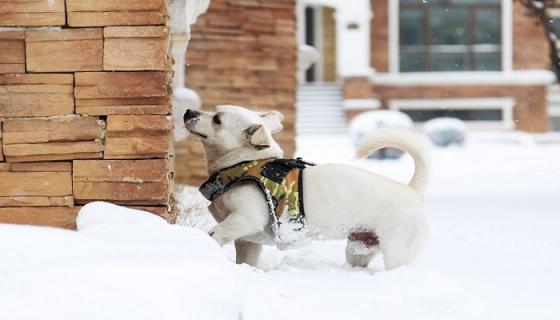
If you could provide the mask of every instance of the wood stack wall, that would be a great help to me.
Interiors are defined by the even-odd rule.
[[[0,222],[35,224],[74,228],[76,214],[81,205],[98,200],[137,207],[167,217],[173,176],[172,145],[172,124],[170,99],[171,61],[168,56],[170,31],[166,25],[168,15],[165,0],[33,0],[11,0],[0,5]]]
[[[200,95],[204,109],[213,110],[218,104],[234,104],[249,107],[258,110],[279,110],[285,115],[283,132],[275,136],[285,151],[286,156],[292,156],[295,150],[295,112],[297,57],[298,50],[296,36],[295,0],[212,0],[206,14],[198,18],[197,24],[192,26],[192,33],[187,54],[186,84]],[[204,155],[201,144],[192,137],[176,145],[176,182],[197,185],[207,178]]]

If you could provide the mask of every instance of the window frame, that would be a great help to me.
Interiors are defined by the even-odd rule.
[[[423,53],[426,70],[421,70],[415,72],[440,72],[439,70],[434,70],[433,59],[433,54],[440,52],[453,52],[444,48],[453,49],[463,49],[456,52],[466,54],[469,68],[465,70],[444,70],[447,71],[474,71],[479,70],[477,65],[476,54],[484,51],[477,51],[477,48],[485,48],[493,47],[493,50],[485,51],[501,54],[502,46],[501,24],[502,16],[501,3],[493,4],[479,4],[475,5],[469,4],[458,4],[451,1],[445,1],[445,4],[431,6],[427,5],[407,3],[403,3],[399,0],[399,10],[415,10],[422,13],[422,24],[421,28],[422,32],[421,40],[422,44],[418,46],[407,46],[403,51],[403,47],[399,42],[399,60],[401,57],[401,53]],[[441,8],[452,9],[461,9],[466,10],[467,14],[468,23],[466,39],[468,43],[461,45],[433,44],[432,29],[430,26],[430,19],[435,6],[439,9]],[[477,11],[488,9],[496,10],[499,14],[499,22],[500,44],[476,44],[477,26],[476,22],[477,16]],[[399,67],[399,72],[414,72],[416,71],[404,71]],[[501,70],[501,60],[499,69],[490,71],[497,71]],[[399,16],[399,30],[400,28],[400,14]]]
[[[501,48],[500,53],[500,69],[493,71],[488,71],[472,69],[459,71],[458,70],[440,71],[424,71],[400,72],[400,45],[399,40],[400,24],[399,22],[400,0],[395,1],[390,1],[388,6],[389,20],[388,24],[389,30],[388,34],[389,42],[389,46],[387,51],[388,57],[388,68],[387,72],[394,74],[427,73],[440,73],[444,72],[457,74],[469,72],[469,73],[492,72],[509,72],[513,70],[513,41],[512,37],[513,31],[513,5],[512,0],[501,0],[501,4],[489,4],[493,7],[499,7],[501,20],[500,25]],[[487,4],[481,4],[482,7]]]

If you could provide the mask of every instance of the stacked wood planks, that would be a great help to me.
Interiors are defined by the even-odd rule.
[[[168,16],[165,0],[11,0],[0,4],[0,222],[34,224],[73,228],[79,207],[89,202],[99,200],[132,206],[167,217],[174,172],[172,157],[172,126],[170,100],[171,61],[169,57],[169,29],[165,26]]]

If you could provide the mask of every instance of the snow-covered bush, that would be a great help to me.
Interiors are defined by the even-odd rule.
[[[178,186],[174,194],[177,206],[178,213],[176,221],[176,224],[186,226],[193,227],[198,229],[207,231],[213,227],[216,223],[210,213],[208,209],[210,202],[205,198],[202,195],[196,187],[188,186]]]
[[[447,147],[455,144],[461,146],[465,143],[466,137],[466,124],[461,119],[446,117],[440,117],[442,118],[437,118],[427,121],[424,128],[430,140],[436,145],[442,147]]]
[[[362,113],[355,117],[350,124],[350,132],[354,145],[359,145],[361,141],[366,135],[375,130],[381,128],[413,128],[413,122],[409,116],[401,112],[393,110],[377,110]],[[370,159],[397,159],[405,153],[400,150],[392,148],[384,148],[369,156]]]

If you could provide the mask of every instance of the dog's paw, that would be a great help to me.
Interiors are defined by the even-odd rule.
[[[220,236],[220,232],[219,225],[211,229],[208,233],[208,235],[212,238],[221,246],[222,246],[226,243],[226,239]]]

